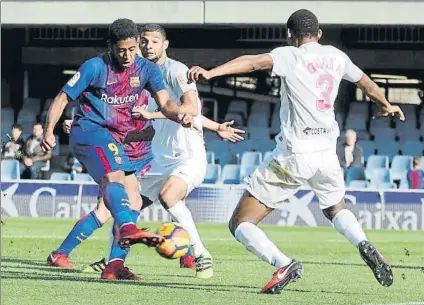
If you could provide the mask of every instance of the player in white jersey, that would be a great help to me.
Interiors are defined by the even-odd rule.
[[[242,56],[209,71],[196,67],[191,68],[188,75],[189,80],[209,79],[221,75],[246,73],[256,70],[271,70],[274,75],[281,78],[281,132],[276,138],[277,146],[271,157],[267,159],[246,179],[247,189],[234,212],[229,225],[232,233],[238,241],[260,258],[277,268],[272,279],[260,292],[265,293],[279,293],[289,283],[303,276],[301,263],[288,257],[274,245],[257,225],[262,219],[296,192],[305,183],[309,184],[319,200],[320,208],[336,229],[348,239],[358,249],[361,256],[371,269],[379,283],[384,286],[390,286],[393,281],[391,266],[369,241],[353,213],[347,209],[344,201],[345,189],[342,172],[336,153],[336,140],[339,134],[334,112],[334,103],[341,79],[353,82],[373,100],[381,106],[381,110],[375,117],[393,116],[404,120],[404,116],[399,107],[391,105],[377,85],[354,64],[345,53],[332,46],[324,46],[318,43],[322,34],[316,17],[312,12],[303,9],[293,13],[287,21],[287,37],[292,46],[276,48],[267,54]]]
[[[134,111],[134,115],[143,119],[152,120],[155,133],[152,142],[153,160],[149,167],[148,173],[153,175],[141,182],[142,194],[153,202],[159,200],[165,209],[169,212],[173,219],[179,223],[187,230],[195,257],[196,271],[196,277],[203,278],[209,278],[213,276],[212,257],[203,244],[195,225],[190,211],[185,204],[184,200],[189,193],[203,182],[207,167],[207,158],[203,139],[201,105],[198,95],[196,85],[187,81],[188,68],[183,64],[167,57],[166,51],[169,43],[166,37],[165,31],[160,25],[148,24],[143,27],[140,39],[140,44],[142,56],[157,63],[163,75],[167,91],[174,99],[180,103],[181,111],[192,115],[195,128],[183,130],[166,118],[157,107],[146,110],[142,108]]]

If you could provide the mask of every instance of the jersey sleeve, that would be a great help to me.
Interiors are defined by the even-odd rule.
[[[357,82],[360,80],[363,74],[363,71],[357,67],[345,53],[343,53],[345,58],[345,66],[344,73],[342,78],[348,81],[356,83]]]
[[[152,64],[149,69],[147,77],[147,87],[149,91],[153,94],[157,93],[159,91],[166,89],[161,71],[160,70],[155,64]]]
[[[273,64],[272,72],[272,76],[286,77],[289,73],[290,69],[289,61],[292,56],[291,52],[289,48],[290,47],[278,47],[280,48],[273,49],[268,55],[272,58]]]
[[[96,75],[96,67],[94,62],[89,60],[84,63],[74,75],[65,85],[61,90],[68,95],[72,100],[76,100],[89,85],[93,83]]]
[[[171,67],[170,84],[172,91],[176,93],[179,100],[183,95],[183,94],[189,91],[197,91],[197,88],[194,82],[190,83],[188,83],[187,75],[188,69],[188,67],[181,63],[176,63]]]

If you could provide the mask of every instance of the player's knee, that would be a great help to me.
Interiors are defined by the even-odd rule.
[[[335,205],[325,209],[323,209],[323,213],[325,217],[331,221],[341,210],[346,209],[346,205],[344,200],[343,198],[340,202]]]
[[[101,197],[100,197],[96,208],[94,211],[94,213],[97,218],[102,225],[108,221],[111,217],[111,213],[110,212],[106,207]]]
[[[184,198],[184,191],[181,190],[177,188],[172,188],[169,186],[165,186],[160,190],[159,195],[159,200],[163,206],[167,209],[170,208],[178,202]]]

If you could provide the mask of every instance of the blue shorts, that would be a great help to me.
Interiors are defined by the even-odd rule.
[[[82,164],[97,183],[108,173],[118,171],[124,171],[127,175],[135,172],[135,168],[124,152],[123,145],[117,142],[112,136],[108,130],[102,127],[98,126],[88,128],[84,126],[84,128],[75,123],[71,130],[70,139],[70,149],[74,156]]]
[[[143,175],[144,171],[145,170],[147,165],[153,160],[153,155],[150,153],[142,159],[138,160],[132,160],[130,161],[135,169],[135,173],[137,177],[138,176]]]

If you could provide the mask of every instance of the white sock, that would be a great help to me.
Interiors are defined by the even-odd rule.
[[[356,247],[357,247],[360,242],[364,240],[368,240],[366,235],[358,221],[355,216],[349,209],[343,209],[333,217],[332,222],[339,233],[345,236],[348,241]]]
[[[280,268],[288,265],[291,263],[292,259],[288,257],[277,248],[260,228],[253,224],[248,222],[243,222],[236,228],[235,233],[235,238],[245,246],[247,250],[251,251],[253,253],[259,258],[278,268]]]
[[[206,250],[201,240],[193,219],[192,215],[190,211],[187,207],[185,203],[180,201],[176,204],[168,209],[169,214],[187,231],[193,250],[195,257],[199,256],[206,252]]]

